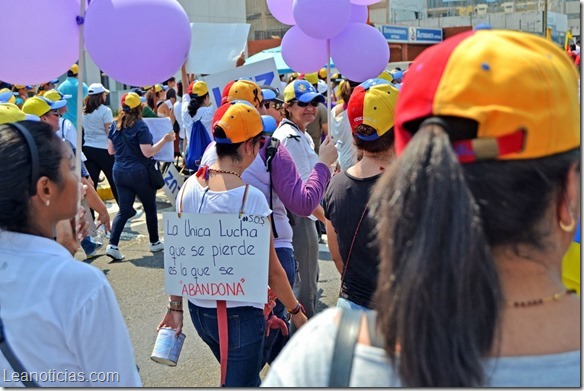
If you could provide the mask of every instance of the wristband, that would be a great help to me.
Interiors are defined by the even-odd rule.
[[[287,312],[292,315],[295,315],[301,312],[304,314],[305,314],[305,310],[302,304],[301,304],[298,300],[296,306],[292,309],[287,308]]]
[[[168,308],[180,310],[182,309],[182,301],[169,301],[168,304]]]
[[[167,314],[170,314],[172,312],[178,312],[183,313],[183,310],[181,309],[176,309],[168,307],[167,310]]]

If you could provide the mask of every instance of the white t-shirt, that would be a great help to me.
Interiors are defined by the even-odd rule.
[[[187,136],[187,141],[190,136],[190,132],[194,121],[201,120],[201,122],[205,127],[208,133],[211,140],[213,140],[212,128],[211,128],[213,116],[215,112],[215,108],[211,105],[206,107],[199,107],[195,116],[191,117],[188,111],[188,107],[191,99],[189,95],[183,95],[182,107],[181,108],[183,125]]]
[[[239,213],[241,208],[245,187],[243,186],[225,191],[213,191],[206,187],[201,186],[198,182],[197,178],[193,176],[183,184],[177,196],[177,205],[180,205],[182,199],[182,212],[189,213],[222,214],[235,213]],[[261,191],[251,186],[249,186],[247,199],[243,208],[243,213],[267,217],[271,212],[265,197]],[[265,303],[242,302],[226,301],[227,308],[250,306],[263,309]],[[189,301],[200,307],[211,308],[216,308],[216,300],[202,300],[189,297]],[[268,287],[266,282],[266,293]]]
[[[334,116],[335,110],[334,107],[331,111],[331,115],[332,119],[331,124],[332,126],[329,132],[338,151],[338,159],[342,172],[354,165],[357,161],[357,149],[353,142],[352,130],[351,129],[346,110],[342,111],[339,115]],[[342,144],[336,143],[340,140]]]
[[[174,104],[173,109],[176,121],[178,122],[180,129],[179,133],[179,137],[184,140],[184,135],[185,133],[183,125],[182,113],[181,112],[182,106],[182,102],[177,100]]]
[[[334,317],[339,313],[339,308],[329,308],[314,317],[296,333],[272,364],[261,387],[328,387],[334,347],[338,329],[338,323]],[[514,356],[485,359],[484,363],[487,387],[580,387],[580,350],[563,353],[531,356]],[[355,348],[355,352],[349,385],[353,387],[401,387],[399,376],[389,362],[384,349],[358,343]]]
[[[55,241],[42,237],[0,230],[0,312],[8,344],[28,372],[38,372],[39,386],[66,387],[140,387],[141,383],[129,334],[112,289],[101,270],[73,258],[67,250]],[[0,387],[22,386],[4,356],[0,353]],[[95,376],[116,372],[119,376],[100,383]]]
[[[108,141],[107,135],[109,130],[105,128],[105,123],[113,123],[113,116],[110,108],[102,104],[90,114],[83,114],[84,143],[83,146],[92,147],[102,149],[107,149]]]

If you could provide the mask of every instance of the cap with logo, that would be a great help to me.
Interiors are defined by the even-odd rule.
[[[275,123],[275,120],[269,116],[261,116],[255,107],[246,101],[235,100],[224,104],[217,110],[213,120],[213,128],[218,125],[225,133],[226,137],[220,138],[214,135],[215,141],[220,144],[232,144],[244,142],[258,135],[263,132],[273,132]]]
[[[394,125],[396,103],[399,92],[393,85],[386,80],[377,78],[375,79],[370,79],[362,83],[354,89],[347,106],[347,114],[352,131],[355,136],[364,141],[372,141],[377,139],[389,131]],[[362,124],[370,126],[375,129],[375,133],[368,135],[363,135],[357,131],[357,127]]]
[[[316,99],[319,103],[324,103],[325,100],[323,96],[317,92],[315,88],[308,81],[304,80],[299,80],[297,79],[287,85],[284,90],[284,101],[288,102],[296,100],[306,103],[310,102]]]
[[[198,97],[201,97],[209,93],[208,87],[206,82],[202,81],[192,81],[188,87],[187,93],[190,94],[194,95]]]
[[[109,94],[110,91],[104,87],[101,83],[91,83],[88,89],[88,94],[91,95],[95,95],[99,94],[104,93],[104,92]]]
[[[263,97],[261,89],[258,84],[250,80],[244,79],[240,79],[229,82],[224,88],[222,94],[222,100],[228,102],[236,100],[244,100],[256,106],[260,104],[263,100]]]
[[[414,65],[408,70],[396,109],[396,151],[400,155],[411,138],[416,124],[428,117],[452,116],[474,120],[479,125],[476,138],[453,143],[455,152],[462,163],[488,159],[509,160],[538,158],[568,151],[580,146],[580,111],[578,95],[578,74],[573,64],[563,51],[550,42],[532,34],[506,30],[475,30],[459,34],[427,49],[417,57]]]
[[[64,100],[61,100],[54,102],[48,99],[43,96],[36,96],[30,98],[25,101],[23,105],[22,110],[25,114],[31,114],[40,117],[47,114],[50,111],[59,109],[65,106],[68,103]]]
[[[139,96],[137,93],[133,92],[129,92],[129,93],[124,94],[121,99],[121,105],[124,106],[128,107],[129,109],[133,109],[140,106],[140,105],[147,100],[143,97]]]

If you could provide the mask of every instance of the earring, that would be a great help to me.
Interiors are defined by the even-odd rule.
[[[560,228],[565,232],[570,233],[574,231],[576,223],[574,218],[573,218],[571,214],[570,213],[571,221],[569,225],[565,225],[560,219],[559,224]]]
[[[48,208],[50,204],[50,200],[46,200],[45,204]]]

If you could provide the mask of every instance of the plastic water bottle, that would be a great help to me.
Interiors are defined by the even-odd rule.
[[[106,236],[106,234],[104,224],[100,224],[96,231],[96,234],[93,239],[94,242],[103,244],[104,243],[104,239]]]

